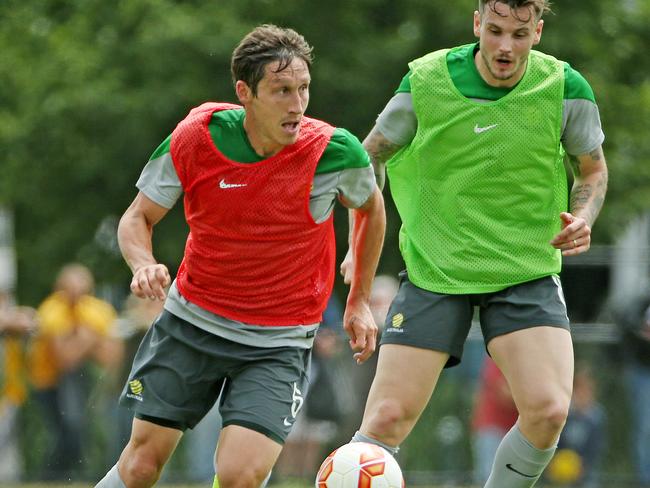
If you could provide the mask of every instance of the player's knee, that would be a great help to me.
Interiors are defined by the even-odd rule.
[[[220,488],[258,488],[269,473],[265,470],[259,469],[254,466],[239,466],[219,465],[217,472],[217,476]]]
[[[402,423],[409,420],[409,411],[402,402],[392,399],[382,399],[377,404],[370,415],[368,426],[371,433],[383,437],[390,434],[393,431]]]
[[[120,471],[127,485],[140,486],[153,486],[158,479],[162,470],[163,466],[157,461],[155,457],[143,452],[137,452],[132,456],[121,460],[120,465]]]
[[[560,432],[566,421],[569,409],[569,400],[561,398],[549,398],[524,407],[520,413],[522,420],[542,430],[553,433]]]

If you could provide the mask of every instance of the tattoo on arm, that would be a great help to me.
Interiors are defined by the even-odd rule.
[[[575,184],[571,192],[570,203],[570,207],[573,213],[579,210],[583,210],[587,205],[593,196],[593,190],[592,185],[588,184]]]
[[[574,214],[581,214],[588,221],[589,225],[593,225],[600,211],[604,202],[607,189],[608,178],[608,174],[602,149],[600,147],[590,153],[579,157],[570,157],[570,161],[574,170],[575,178],[575,182],[571,192],[570,203],[571,212]]]
[[[594,162],[603,160],[603,156],[602,149],[599,147],[600,148],[596,149],[589,153],[589,155]]]
[[[375,127],[373,129],[363,142],[363,144],[370,157],[373,167],[378,187],[383,190],[385,183],[385,163],[402,147],[387,140]]]

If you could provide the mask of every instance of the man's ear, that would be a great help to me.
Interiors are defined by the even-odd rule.
[[[475,11],[474,13],[473,26],[473,30],[475,37],[480,38],[481,18],[479,11]]]
[[[544,20],[540,19],[537,24],[534,35],[533,45],[536,45],[540,43],[541,39],[544,22]]]
[[[250,88],[247,83],[242,80],[238,80],[235,85],[235,91],[240,103],[245,104],[249,102],[253,98],[253,94]]]

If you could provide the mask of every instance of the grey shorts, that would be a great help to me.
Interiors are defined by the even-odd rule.
[[[478,307],[480,324],[486,346],[495,337],[518,330],[540,326],[550,326],[569,329],[569,321],[561,284],[557,276],[549,276],[490,293],[457,295],[434,293],[418,287],[411,283],[406,272],[401,272],[399,290],[389,309],[380,344],[398,344],[431,349],[448,353],[450,357],[445,367],[450,367],[460,363],[464,346],[474,315],[474,308]]]
[[[165,426],[184,430],[195,426],[220,397],[220,411],[224,426],[232,424],[246,427],[259,432],[280,443],[284,442],[303,404],[308,384],[308,371],[312,350],[289,347],[264,348],[248,346],[227,340],[198,328],[165,310],[146,333],[134,359],[130,374],[121,396],[120,403],[134,410],[136,417]]]

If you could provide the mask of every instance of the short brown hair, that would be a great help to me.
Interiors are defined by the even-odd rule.
[[[242,79],[251,89],[254,96],[257,92],[257,85],[264,75],[265,65],[275,61],[280,61],[276,72],[280,72],[289,66],[295,57],[302,59],[310,68],[312,61],[312,48],[299,33],[289,28],[283,28],[270,24],[264,24],[256,28],[244,37],[234,51],[231,60],[231,72],[234,83]]]
[[[496,12],[495,7],[495,3],[501,3],[506,5],[513,11],[519,8],[524,7],[533,8],[534,14],[536,19],[539,20],[543,14],[551,11],[550,6],[551,6],[551,2],[547,0],[479,0],[479,11],[482,15],[487,4],[491,10]],[[531,18],[525,19],[517,17],[519,20],[527,22]]]

